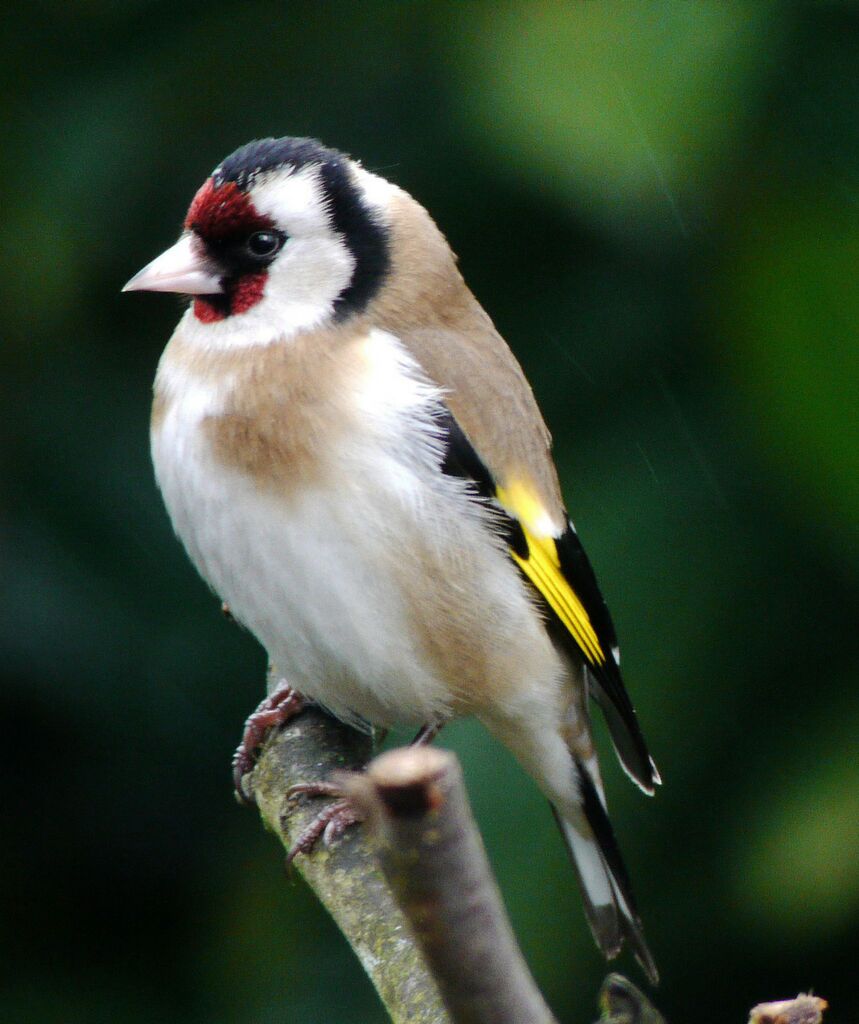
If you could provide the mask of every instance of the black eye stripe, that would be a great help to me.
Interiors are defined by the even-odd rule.
[[[246,234],[236,235],[226,239],[202,239],[213,261],[221,268],[224,279],[233,279],[249,274],[259,273],[267,269],[282,249],[288,239],[288,234],[273,228],[266,228]]]

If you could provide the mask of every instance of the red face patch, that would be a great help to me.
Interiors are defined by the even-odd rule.
[[[184,226],[215,247],[233,242],[239,243],[255,231],[272,230],[275,226],[271,218],[259,213],[246,193],[241,191],[235,182],[227,182],[217,188],[210,177],[195,195],[186,217]],[[246,312],[262,299],[268,274],[263,270],[224,279],[225,291],[223,295],[197,297],[194,301],[194,314],[201,323],[210,323],[222,320],[233,314]]]
[[[184,226],[201,236],[204,240],[223,241],[256,231],[274,228],[274,222],[268,217],[259,213],[246,193],[242,192],[234,182],[227,182],[217,188],[210,177],[195,195],[188,212]]]
[[[201,323],[213,323],[224,319],[229,315],[245,312],[258,303],[263,297],[268,274],[264,271],[256,274],[246,274],[235,280],[224,295],[210,296],[200,296],[194,299],[194,314]]]

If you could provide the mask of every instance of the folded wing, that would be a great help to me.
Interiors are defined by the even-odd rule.
[[[586,662],[591,692],[604,713],[617,754],[628,775],[650,795],[660,780],[655,764],[649,754],[633,707],[621,678],[616,632],[589,560],[569,519],[561,531],[554,530],[536,492],[529,486],[527,480],[513,477],[500,486],[448,409],[441,424],[445,446],[444,471],[473,481],[477,498],[492,503],[498,511],[512,559],[537,592],[548,616],[561,627],[553,632],[567,649]]]

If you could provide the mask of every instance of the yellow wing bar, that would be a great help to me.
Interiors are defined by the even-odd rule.
[[[511,550],[511,557],[541,594],[573,637],[590,663],[598,666],[605,664],[605,656],[587,612],[582,603],[563,573],[554,539],[549,536],[539,536],[532,530],[547,518],[539,502],[525,485],[515,481],[510,487],[497,489],[497,498],[505,508],[516,516],[522,527],[528,550],[526,558]]]

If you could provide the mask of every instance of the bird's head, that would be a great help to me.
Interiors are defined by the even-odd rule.
[[[226,346],[262,343],[306,329],[331,325],[362,311],[384,282],[389,266],[389,241],[385,215],[388,199],[395,187],[365,171],[348,157],[311,139],[289,138],[256,140],[240,148],[220,164],[200,188],[189,207],[180,241],[147,265],[125,285],[124,290],[169,291],[194,297],[186,320],[197,330],[207,329],[207,339]]]

